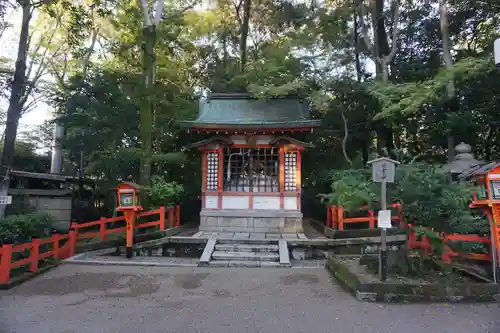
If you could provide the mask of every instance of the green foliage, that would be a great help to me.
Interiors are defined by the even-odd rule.
[[[154,207],[165,206],[172,206],[175,204],[180,202],[181,197],[184,192],[184,188],[183,185],[176,183],[178,182],[172,181],[168,182],[162,177],[156,175],[152,177],[152,184],[150,192],[149,191],[150,202]]]
[[[396,182],[390,188],[390,193],[392,200],[396,200],[402,203],[405,221],[412,224],[434,228],[438,231],[447,232],[478,232],[488,226],[487,222],[474,217],[468,205],[472,197],[474,187],[467,183],[451,182],[449,176],[440,167],[420,164],[398,166],[396,176]]]
[[[488,230],[488,223],[485,219],[474,216],[468,206],[472,196],[473,188],[470,184],[464,183],[451,182],[448,175],[438,167],[423,164],[401,165],[396,170],[395,184],[388,184],[388,201],[399,202],[403,205],[404,218],[406,222],[416,226],[429,227],[442,232],[460,232],[464,233],[479,232],[484,232]],[[330,203],[343,206],[346,211],[354,211],[364,204],[370,207],[379,206],[379,185],[372,182],[370,169],[356,169],[354,170],[336,171],[331,173],[332,185],[332,193],[321,195],[322,198]]]
[[[33,213],[32,214],[14,215],[10,215],[0,220],[0,243],[9,242],[14,242],[18,243],[27,242],[34,238],[42,238],[50,235],[50,229],[53,223],[53,219],[49,214]]]
[[[354,170],[333,171],[330,175],[330,177],[333,181],[331,185],[332,192],[328,194],[320,194],[320,197],[325,201],[331,204],[343,206],[346,211],[356,211],[360,206],[367,205],[371,207],[377,202],[377,196],[376,187],[373,183],[370,178],[371,173],[367,170],[363,169],[356,169]]]

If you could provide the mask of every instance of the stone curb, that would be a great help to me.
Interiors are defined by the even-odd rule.
[[[493,283],[473,283],[449,285],[436,283],[428,284],[417,284],[385,283],[380,282],[376,283],[364,281],[363,277],[358,275],[350,269],[349,265],[344,263],[332,256],[327,261],[326,268],[339,283],[353,294],[359,301],[402,303],[441,302],[500,302],[500,286]]]

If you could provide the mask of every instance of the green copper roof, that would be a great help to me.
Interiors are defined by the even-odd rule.
[[[187,128],[196,127],[233,127],[237,128],[246,127],[265,127],[269,128],[276,127],[288,127],[292,128],[297,127],[315,127],[319,126],[319,120],[310,120],[310,110],[307,101],[296,98],[275,98],[267,100],[259,100],[247,94],[210,94],[207,99],[201,99],[197,119],[193,121],[185,121],[180,124]]]

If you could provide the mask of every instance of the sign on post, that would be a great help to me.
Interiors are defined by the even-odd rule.
[[[392,227],[391,218],[391,211],[389,210],[380,210],[378,213],[378,220],[377,218],[379,228],[387,229]]]
[[[372,166],[372,174],[373,182],[381,183],[381,193],[380,197],[381,205],[381,209],[378,213],[378,226],[381,230],[381,242],[379,260],[379,272],[381,281],[386,281],[387,275],[387,241],[386,243],[387,228],[391,228],[391,211],[387,209],[387,183],[393,183],[395,178],[395,169],[396,165],[401,163],[386,157],[381,157],[368,162],[368,164]]]
[[[372,177],[374,182],[381,183],[385,182],[386,183],[393,183],[395,176],[395,166],[400,162],[384,157],[367,162],[372,165]]]

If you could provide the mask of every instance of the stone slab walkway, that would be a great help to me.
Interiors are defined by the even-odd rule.
[[[498,304],[376,304],[359,302],[332,282],[327,271],[321,268],[275,269],[152,267],[89,266],[64,265],[10,290],[0,292],[0,333],[183,333],[206,332],[229,333],[466,333],[500,333],[500,308]]]
[[[215,232],[199,231],[191,237],[205,239],[212,238],[228,240],[229,239],[236,240],[259,239],[286,239],[284,240],[309,239],[304,233],[257,233],[235,232]]]

